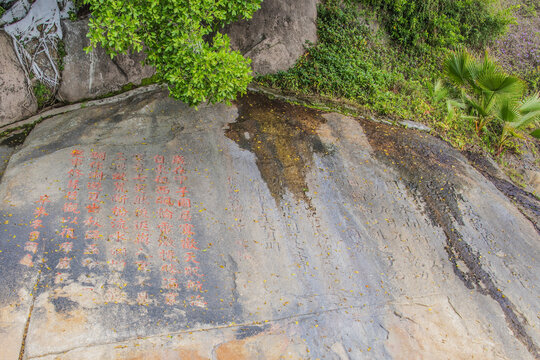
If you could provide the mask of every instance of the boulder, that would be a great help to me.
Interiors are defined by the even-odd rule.
[[[231,39],[231,46],[240,51],[246,56],[252,59],[252,66],[254,73],[259,74],[275,73],[290,68],[305,51],[306,40],[315,44],[317,37],[316,25],[317,7],[317,0],[297,0],[293,1],[275,0],[266,0],[262,2],[261,9],[256,12],[252,19],[240,21],[227,27],[225,31]]]
[[[36,100],[29,89],[24,72],[18,61],[17,57],[13,49],[11,38],[3,32],[0,32],[0,126],[6,125],[31,115],[37,111],[37,104]]]
[[[152,76],[154,72],[152,67],[141,65],[145,57],[144,53],[138,53],[118,56],[112,59],[106,54],[105,50],[99,47],[87,54],[84,50],[90,43],[86,35],[88,31],[88,20],[80,20],[75,22],[67,21],[63,22],[65,48],[67,54],[64,59],[64,67],[61,84],[58,93],[60,100],[72,102],[96,97],[119,90],[125,85],[131,83],[138,85],[142,79]]]

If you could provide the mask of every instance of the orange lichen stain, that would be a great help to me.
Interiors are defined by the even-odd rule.
[[[245,347],[246,341],[235,340],[230,342],[225,343],[219,346],[216,351],[217,359],[220,360],[249,360],[249,356]]]

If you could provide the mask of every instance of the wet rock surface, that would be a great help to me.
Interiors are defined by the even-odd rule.
[[[470,164],[466,157],[439,140],[421,132],[311,110],[254,95],[247,96],[232,107],[204,106],[196,111],[170,99],[162,91],[137,96],[118,104],[80,110],[48,119],[38,125],[12,157],[0,185],[0,333],[0,346],[6,359],[221,359],[413,359],[538,359],[540,302],[538,298],[540,238],[533,222],[492,182]],[[528,207],[539,206],[532,198]]]

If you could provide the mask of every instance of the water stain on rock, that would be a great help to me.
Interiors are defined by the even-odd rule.
[[[316,133],[317,128],[326,121],[318,111],[276,100],[272,100],[260,94],[249,94],[237,101],[239,115],[237,120],[226,132],[226,136],[235,141],[243,148],[249,150],[257,156],[257,164],[263,178],[267,184],[272,195],[280,205],[286,190],[289,190],[294,196],[297,201],[302,200],[311,206],[310,200],[306,193],[308,189],[306,178],[306,173],[312,165],[313,153],[326,153],[325,148]]]
[[[457,230],[455,224],[463,225],[462,216],[458,206],[459,193],[457,192],[463,184],[458,175],[464,170],[462,165],[466,160],[462,155],[440,140],[428,135],[398,127],[361,120],[361,124],[378,159],[398,172],[412,195],[418,197],[425,205],[427,215],[434,224],[443,230],[447,238],[445,247],[456,274],[469,289],[475,289],[479,292],[490,297],[498,303],[505,316],[508,325],[517,339],[521,341],[535,358],[540,358],[540,350],[524,327],[527,322],[508,298],[500,291],[489,273],[482,268],[480,256],[467,242]]]

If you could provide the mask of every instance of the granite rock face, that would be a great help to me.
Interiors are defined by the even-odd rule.
[[[471,359],[538,359],[539,333],[540,236],[536,227],[514,204],[460,154],[436,138],[418,132],[334,114],[326,114],[252,95],[232,106],[201,106],[197,112],[157,92],[136,96],[122,103],[83,109],[49,119],[38,125],[11,159],[0,185],[0,328],[3,359],[197,359]]]
[[[238,22],[229,26],[226,31],[230,38],[232,47],[239,50],[246,56],[252,59],[252,66],[254,73],[261,74],[275,73],[290,68],[305,53],[306,40],[314,44],[317,40],[316,22],[317,10],[317,0],[298,0],[294,1],[276,0],[263,0],[261,7],[254,15],[252,19]]]
[[[88,54],[83,50],[90,44],[87,37],[88,27],[87,20],[74,21],[63,21],[63,28],[65,47],[67,54],[64,58],[64,67],[61,84],[57,95],[61,100],[71,102],[97,97],[121,89],[123,85],[130,83],[137,85],[145,78],[152,76],[154,72],[152,67],[141,65],[146,56],[142,53],[126,55],[119,55],[113,59],[101,48],[96,48]]]
[[[31,115],[37,111],[37,103],[35,98],[31,93],[29,89],[24,72],[19,63],[16,56],[11,38],[2,31],[0,31],[0,126],[6,125]]]

